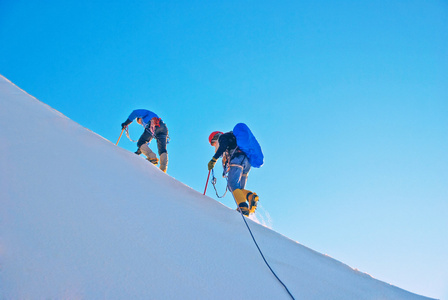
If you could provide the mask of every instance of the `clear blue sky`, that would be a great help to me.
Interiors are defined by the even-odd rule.
[[[419,294],[448,300],[448,3],[443,1],[169,1],[35,1],[1,0],[0,5],[0,73],[29,93],[84,126],[115,143],[119,135],[122,123],[133,109],[144,108],[154,111],[167,123],[170,133],[168,174],[199,191],[203,191],[207,175],[207,164],[214,152],[207,140],[209,133],[216,130],[230,131],[237,122],[246,122],[258,138],[265,155],[265,166],[251,171],[247,187],[259,193],[263,216],[271,215],[273,229],[315,250],[329,255],[376,278]],[[143,130],[138,124],[131,124],[132,139],[137,139]],[[123,137],[119,146],[135,152],[136,146]],[[230,193],[222,202],[227,206],[234,207]],[[129,190],[129,206],[134,199]],[[215,196],[210,186],[208,195]],[[18,116],[17,122],[27,122]],[[217,175],[222,172],[218,164]]]

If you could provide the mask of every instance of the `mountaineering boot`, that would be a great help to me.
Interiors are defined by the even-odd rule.
[[[237,210],[241,212],[243,215],[248,216],[249,214],[249,207],[247,203],[246,202],[246,193],[241,189],[237,189],[233,191],[233,195],[238,205],[238,206]]]
[[[164,172],[166,173],[167,170],[168,158],[167,152],[165,152],[160,155],[160,169]]]
[[[241,203],[237,209],[237,211],[241,212],[244,216],[249,216],[249,209],[247,203]]]
[[[259,198],[257,194],[252,192],[250,192],[246,194],[246,198],[249,204],[249,209],[250,213],[254,213],[257,207],[258,202]]]
[[[148,162],[149,161],[156,166],[158,165],[158,159],[156,158],[147,158]]]

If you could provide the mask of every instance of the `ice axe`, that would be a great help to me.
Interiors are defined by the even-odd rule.
[[[126,128],[123,128],[117,142],[116,143],[117,146],[118,144],[125,129]]]
[[[206,193],[207,188],[208,184],[211,171],[210,169],[209,171],[206,183],[205,188],[203,195],[207,194]]]

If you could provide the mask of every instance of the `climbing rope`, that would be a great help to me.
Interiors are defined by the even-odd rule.
[[[267,261],[262,252],[257,242],[256,241],[254,236],[246,220],[246,218],[240,210],[240,213],[248,229],[253,241],[255,244],[259,252],[265,263],[271,272],[280,283],[285,289],[291,298],[291,299],[295,300],[295,299],[287,287],[276,274]],[[236,202],[236,201],[234,202],[238,205]]]
[[[126,130],[125,128],[127,138],[132,142],[138,142],[136,140],[132,140],[129,133],[128,127],[126,127]]]
[[[257,248],[263,260],[271,272],[280,283],[285,289],[291,298],[291,299],[295,300],[294,296],[291,293],[287,287],[276,274],[267,261],[256,240],[246,220],[246,218],[243,214],[241,210],[237,210],[239,211],[248,230],[251,236],[253,241]],[[212,183],[214,187],[217,197],[220,198],[224,197],[228,190],[228,188],[226,185],[226,191],[223,196],[219,197],[215,184],[216,186],[216,179],[214,175],[213,168],[212,171]],[[234,198],[234,200],[238,208],[238,204]],[[227,177],[225,177],[226,179],[227,181]]]
[[[217,197],[219,198],[223,198],[226,194],[228,190],[228,188],[226,184],[226,189],[223,195],[221,196],[220,197],[216,188],[217,179],[216,178],[214,175],[214,169],[212,169],[212,177],[211,181],[215,191]]]

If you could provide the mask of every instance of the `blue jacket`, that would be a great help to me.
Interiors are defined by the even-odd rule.
[[[145,128],[147,124],[150,123],[151,119],[155,117],[158,118],[160,118],[154,113],[148,110],[142,109],[139,109],[135,110],[129,115],[128,120],[132,122],[133,121],[137,118],[141,118],[142,120],[143,125]]]

